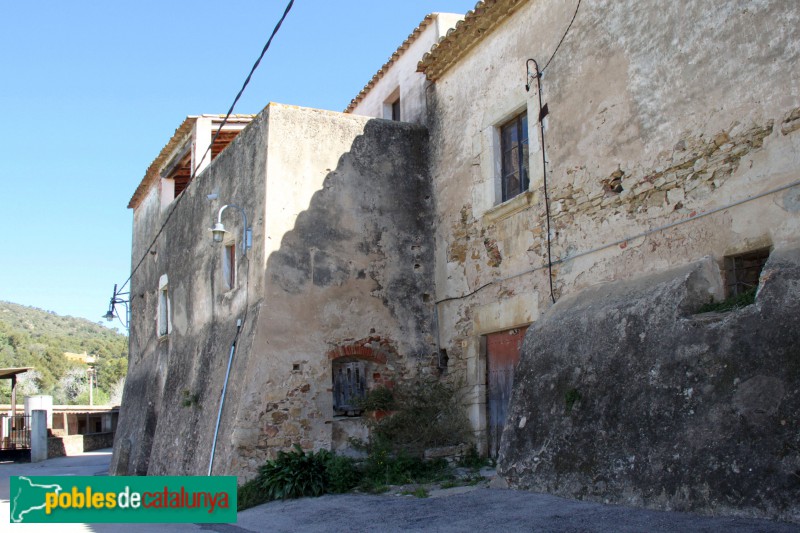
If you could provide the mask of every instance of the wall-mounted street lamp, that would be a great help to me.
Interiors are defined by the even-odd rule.
[[[252,247],[252,228],[248,227],[246,214],[243,208],[232,204],[228,204],[221,207],[219,211],[217,221],[211,229],[214,242],[223,242],[226,231],[221,221],[222,214],[225,209],[229,207],[237,209],[242,215],[244,223],[243,226],[243,232],[241,244],[242,246],[242,254],[246,256],[246,251]]]
[[[129,293],[122,293],[118,292],[117,286],[115,283],[113,294],[109,304],[109,308],[106,314],[101,317],[109,321],[113,321],[115,317],[119,318],[123,326],[127,329],[129,328]],[[124,322],[117,312],[115,307],[119,304],[124,305],[125,309],[125,315]]]

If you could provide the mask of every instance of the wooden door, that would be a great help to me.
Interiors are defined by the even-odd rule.
[[[506,420],[513,384],[514,370],[520,359],[520,353],[527,326],[487,335],[486,343],[487,361],[487,420],[489,453],[490,457],[497,457],[502,433]]]

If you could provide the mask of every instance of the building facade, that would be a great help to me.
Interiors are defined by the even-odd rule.
[[[428,16],[342,114],[269,104],[190,186],[160,236],[155,236],[176,196],[147,177],[134,198],[134,262],[146,258],[132,279],[131,359],[113,465],[118,473],[204,473],[229,354],[236,344],[214,472],[250,476],[265,459],[297,442],[305,448],[340,448],[349,436],[363,436],[363,429],[333,393],[336,372],[348,367],[366,375],[367,387],[400,381],[427,372],[467,384],[467,410],[480,451],[499,458],[503,475],[522,486],[526,481],[511,466],[534,460],[539,443],[522,407],[532,401],[518,384],[537,328],[566,301],[577,308],[583,294],[609,282],[632,282],[702,261],[709,273],[697,297],[711,302],[760,286],[769,257],[789,257],[800,237],[800,72],[800,6],[777,0],[707,2],[499,0],[479,2],[466,16]],[[241,238],[232,230],[217,249],[203,233],[228,202],[243,208],[253,227],[253,248],[240,255]],[[159,156],[153,175],[169,176],[175,157]],[[782,508],[754,511],[796,520],[797,505]],[[800,459],[796,447],[781,460],[788,477]],[[670,502],[620,497],[615,500],[665,507]],[[797,381],[789,381],[784,404],[797,401]],[[232,208],[223,223],[242,224]],[[581,395],[575,388],[570,411]]]
[[[443,346],[474,388],[473,425],[480,430],[488,429],[485,386],[488,382],[486,342],[490,335],[530,325],[557,300],[599,283],[634,278],[711,256],[722,266],[733,257],[796,246],[800,221],[793,206],[797,194],[798,140],[797,28],[791,25],[772,26],[772,20],[790,20],[798,14],[784,2],[762,2],[758,10],[748,11],[749,2],[675,3],[665,10],[658,3],[598,2],[578,2],[492,2],[470,16],[422,60],[420,67],[434,85],[435,104],[431,114],[431,173],[436,201],[436,296]],[[519,121],[528,126],[516,148],[512,140]],[[527,162],[509,161],[509,149],[526,152]],[[506,167],[522,169],[524,184],[507,176]],[[750,66],[739,76],[729,75],[742,63]],[[559,48],[558,43],[574,15],[574,22]],[[693,24],[685,24],[685,10],[691,8]]]
[[[131,281],[131,356],[112,468],[118,473],[206,473],[214,447],[214,472],[252,475],[266,459],[296,443],[307,449],[330,448],[336,440],[346,443],[352,429],[349,417],[334,417],[333,370],[346,363],[361,363],[369,387],[401,379],[427,363],[435,352],[432,330],[432,283],[427,271],[432,262],[431,195],[427,169],[427,134],[421,126],[271,103],[214,161],[166,211],[156,183],[135,209],[134,257],[146,257]],[[221,242],[214,243],[208,228],[220,219],[229,230]],[[216,422],[223,388],[225,405],[218,428]],[[148,244],[155,239],[158,246],[148,252]],[[244,212],[252,237],[246,236]]]

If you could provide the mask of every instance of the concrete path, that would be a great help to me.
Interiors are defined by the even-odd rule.
[[[23,532],[34,532],[48,530],[53,531],[55,526],[48,524],[10,524],[10,509],[9,480],[11,476],[84,476],[107,475],[111,456],[111,449],[88,452],[78,456],[64,457],[51,459],[38,463],[0,463],[0,531]],[[56,526],[59,533],[94,531],[83,524],[64,524]]]
[[[482,488],[472,490],[462,487],[432,493],[434,497],[420,499],[412,496],[382,495],[340,495],[270,503],[239,513],[237,524],[96,524],[66,524],[57,526],[30,524],[9,524],[9,477],[19,475],[107,475],[111,450],[102,450],[72,457],[52,459],[38,464],[0,464],[0,531],[54,531],[68,533],[80,531],[99,532],[166,532],[211,531],[220,533],[285,532],[437,531],[444,532],[490,531],[585,532],[800,532],[800,526],[763,520],[709,517],[683,513],[661,512],[575,501],[522,491]]]
[[[203,531],[203,525],[191,524],[98,524],[94,525],[82,524],[60,524],[56,526],[49,524],[10,524],[10,507],[9,480],[11,476],[107,476],[112,452],[111,448],[84,453],[76,456],[54,458],[38,463],[0,463],[0,532],[52,532],[63,533],[86,532],[135,532],[150,533],[194,531]]]

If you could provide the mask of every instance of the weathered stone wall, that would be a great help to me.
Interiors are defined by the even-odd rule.
[[[551,304],[550,280],[556,300],[595,284],[660,271],[709,256],[720,262],[724,256],[759,248],[792,246],[799,234],[800,129],[800,46],[800,4],[780,1],[683,1],[666,4],[654,1],[583,1],[568,35],[542,77],[542,100],[548,107],[544,135],[551,214],[550,227],[552,279],[548,268],[547,231],[537,83],[526,77],[526,59],[535,58],[544,68],[573,16],[576,2],[528,1],[440,77],[430,92],[431,169],[436,201],[436,298],[441,328],[441,346],[448,351],[451,375],[465,378],[473,392],[471,418],[480,437],[485,426],[486,363],[480,338],[485,334],[535,322]],[[502,204],[499,199],[498,126],[524,110],[530,122],[530,191]]]
[[[427,171],[427,131],[409,124],[282,106],[271,106],[270,136],[284,143],[279,150],[270,149],[267,176],[267,213],[271,251],[266,261],[264,302],[260,308],[254,346],[235,383],[236,412],[223,426],[222,449],[232,457],[231,471],[254,472],[263,461],[296,442],[304,448],[329,448],[340,421],[333,416],[332,361],[343,358],[369,362],[368,388],[407,378],[429,369],[436,352],[432,330],[432,200]],[[302,209],[287,208],[287,199],[295,195],[305,199]]]
[[[368,378],[368,387],[404,378],[428,367],[435,352],[432,333],[432,287],[431,196],[427,174],[427,131],[421,127],[323,111],[271,104],[199,177],[186,192],[152,255],[132,281],[131,357],[111,472],[149,474],[202,474],[207,471],[213,434],[231,343],[237,342],[214,461],[214,473],[252,476],[264,461],[296,443],[306,449],[331,448],[335,421],[333,414],[331,360],[342,355],[359,359],[370,356],[378,366]],[[222,204],[242,205],[253,227],[253,249],[238,263],[235,288],[227,288],[222,270],[222,246],[212,244],[208,230]],[[172,332],[159,339],[156,326],[159,279],[168,274]],[[146,199],[135,215],[136,243],[148,243],[161,221]],[[240,243],[241,217],[229,208],[222,221]],[[237,319],[243,322],[237,337]]]
[[[603,285],[562,299],[528,329],[507,425],[502,438],[499,472],[514,486],[576,498],[667,509],[763,516],[800,522],[800,397],[800,250],[774,250],[763,271],[755,304],[730,312],[695,314],[700,306],[722,290],[717,264],[710,259],[656,275]]]
[[[218,404],[230,347],[236,335],[236,319],[256,315],[263,286],[258,271],[264,255],[264,206],[267,141],[269,120],[266,109],[257,121],[230,144],[183,194],[175,210],[150,253],[146,251],[171,209],[162,209],[158,183],[134,211],[132,269],[144,258],[131,280],[129,365],[110,471],[117,474],[143,475],[157,472],[203,474],[207,469]],[[254,229],[253,247],[244,261],[238,252],[237,280],[251,279],[249,284],[238,284],[234,291],[227,288],[222,271],[222,246],[213,244],[208,230],[216,220],[218,209],[229,202],[244,208]],[[158,334],[159,284],[165,274],[168,279],[170,333],[164,337]],[[228,209],[223,222],[237,242],[241,242],[242,218],[234,209]],[[246,351],[252,342],[253,324],[245,320],[239,345],[239,351]],[[213,192],[217,199],[208,199]]]
[[[105,432],[81,435],[67,435],[48,437],[48,458],[65,456],[78,455],[84,452],[112,447],[114,440],[115,432]]]

